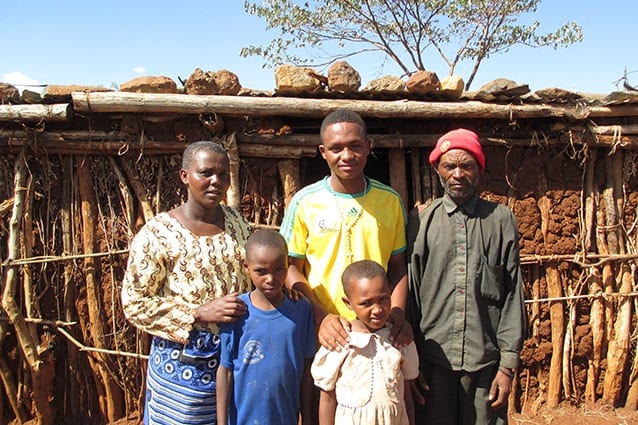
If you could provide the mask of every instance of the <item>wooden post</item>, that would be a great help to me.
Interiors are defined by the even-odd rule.
[[[589,155],[583,178],[582,199],[581,217],[583,230],[583,234],[581,237],[582,253],[588,253],[593,243],[593,232],[596,214],[596,194],[594,186],[595,176],[595,168],[598,150],[597,148],[588,148]]]
[[[605,321],[603,300],[595,297],[591,302],[589,323],[592,336],[592,353],[588,360],[588,367],[584,398],[589,403],[595,403],[598,397],[597,390],[605,341]],[[597,243],[594,237],[597,206],[596,201],[595,176],[595,168],[598,150],[596,147],[588,150],[589,155],[583,178],[583,186],[581,219],[582,223],[581,244],[583,254],[589,252],[592,246],[596,247]],[[596,267],[586,271],[590,274],[587,279],[589,286],[588,294],[601,293],[603,289],[600,272]]]
[[[250,195],[252,206],[252,217],[249,217],[249,221],[257,225],[261,224],[261,214],[262,216],[261,205],[260,186],[259,182],[261,181],[261,170],[258,166],[256,170],[257,170],[258,176],[252,173],[248,176],[246,184],[247,193]]]
[[[15,327],[16,336],[29,368],[36,371],[42,366],[37,352],[38,341],[32,339],[20,307],[17,302],[18,266],[9,265],[6,269],[2,301],[2,307]],[[12,215],[10,220],[8,244],[8,259],[20,259],[20,243],[22,228],[22,219],[24,211],[26,192],[25,187],[27,180],[27,169],[26,160],[23,153],[16,156],[14,186],[14,202]]]
[[[301,188],[300,168],[299,159],[282,159],[278,161],[278,170],[283,189],[284,203],[285,208],[287,208],[291,199],[297,191]]]
[[[573,380],[573,363],[572,361],[574,348],[573,344],[574,336],[574,327],[576,326],[577,314],[577,303],[573,300],[568,302],[568,317],[565,324],[565,330],[564,341],[562,352],[562,386],[565,399],[568,399],[576,388],[575,388]],[[567,295],[571,296],[575,295],[572,290],[574,288],[568,287]],[[562,275],[561,279],[563,282],[567,281],[566,276]],[[579,397],[576,393],[575,397]]]
[[[630,409],[634,410],[638,410],[638,346],[635,346],[633,356],[633,364],[631,370],[630,376],[628,382],[628,387],[629,387],[624,407]],[[632,274],[635,275],[636,273],[636,266],[632,264]],[[634,308],[638,310],[635,304]]]
[[[125,208],[125,217],[127,225],[129,239],[132,239],[135,233],[134,229],[135,225],[134,198],[129,189],[126,178],[117,163],[113,157],[109,157],[109,161],[114,172],[118,180],[118,184]],[[158,206],[159,204],[159,198],[158,200]]]
[[[5,285],[2,298],[2,307],[14,325],[20,351],[26,361],[26,368],[31,384],[29,396],[33,404],[33,412],[38,423],[42,425],[47,425],[53,423],[54,415],[53,407],[50,402],[53,392],[53,384],[55,377],[55,363],[52,353],[48,350],[39,351],[39,339],[33,340],[36,331],[31,332],[17,302],[18,266],[9,266],[5,275]],[[20,234],[23,230],[21,225],[25,211],[25,206],[30,202],[25,199],[28,193],[26,186],[28,181],[26,159],[23,152],[16,157],[15,170],[14,189],[15,193],[13,213],[10,222],[9,248],[8,259],[20,259]],[[7,381],[8,377],[3,372],[2,376],[6,390],[11,390],[14,386],[12,381]],[[2,340],[6,333],[6,329],[2,329]],[[10,398],[16,395],[8,394]],[[15,414],[19,417],[20,411]]]
[[[603,302],[599,298],[594,298],[591,303],[589,324],[592,335],[592,353],[588,360],[588,364],[587,379],[585,391],[585,400],[590,403],[595,403],[598,397],[597,388],[600,375],[600,368],[604,349],[605,339],[605,334],[604,330],[605,322]],[[589,285],[589,294],[595,294],[602,292],[601,276],[597,269],[593,268],[588,279]]]
[[[19,400],[17,387],[13,376],[13,372],[2,356],[0,356],[0,375],[3,384],[3,388],[12,410],[17,419],[20,424],[26,423],[28,421],[28,417],[24,410],[23,403]]]
[[[26,191],[22,221],[23,223],[23,240],[21,258],[31,258],[33,254],[34,234],[32,213],[32,209],[34,190],[33,176],[29,173],[25,187]],[[34,283],[32,277],[32,270],[31,265],[26,264],[22,266],[22,285],[24,297],[24,305],[27,318],[37,317],[41,317],[38,300],[34,292]],[[37,325],[31,323],[27,325],[33,341],[38,341]]]
[[[123,168],[128,178],[128,180],[140,204],[145,222],[148,222],[154,215],[149,195],[147,194],[144,186],[140,179],[135,167],[128,158],[123,157],[122,162]]]
[[[531,315],[530,319],[531,327],[531,334],[530,336],[537,346],[541,343],[540,327],[541,323],[541,307],[539,302],[534,302],[531,307]],[[541,287],[540,266],[537,264],[533,265],[531,270],[532,278],[532,299],[536,300],[541,298]]]
[[[547,403],[549,408],[556,408],[560,402],[562,374],[562,359],[564,335],[564,313],[562,301],[552,301],[550,305],[551,335],[552,345],[552,353],[550,365]],[[537,191],[538,205],[541,215],[541,231],[544,241],[548,241],[548,231],[551,218],[550,214],[551,202],[547,196],[548,185],[545,168],[541,168],[539,175],[538,189]],[[548,297],[553,298],[563,296],[561,277],[556,262],[551,262],[546,266],[545,274],[548,290]]]
[[[30,370],[36,372],[41,368],[41,363],[37,354],[37,341],[31,341],[28,329],[16,300],[18,272],[18,266],[10,266],[5,269],[2,296],[2,308],[13,323],[19,346]],[[24,154],[20,153],[17,157],[14,168],[14,195],[12,205],[12,213],[9,224],[8,246],[7,259],[19,259],[20,244],[21,222],[26,193],[25,186],[27,179],[27,169]],[[5,392],[14,413],[21,423],[27,421],[28,417],[24,410],[15,380],[11,370],[2,356],[0,360],[0,376],[3,382]],[[9,322],[1,321],[0,326],[0,346],[3,346],[9,327]],[[40,407],[35,405],[36,410]]]
[[[434,169],[430,164],[425,161],[421,162],[421,170],[422,182],[424,197],[424,203],[429,204],[433,200],[443,195],[442,194],[440,188],[439,179],[438,175]]]
[[[85,158],[78,158],[77,166],[79,186],[79,192],[81,201],[83,253],[93,253],[95,241],[95,222],[96,212],[94,206],[93,186],[92,179],[89,169],[91,163]],[[94,258],[88,256],[84,261],[84,268],[86,296],[89,317],[91,322],[88,332],[95,347],[107,349],[99,299],[100,296],[96,279],[96,264]],[[103,354],[95,353],[99,361],[92,362],[94,369],[98,374],[102,389],[101,394],[100,406],[104,417],[111,422],[123,416],[122,405],[122,391],[110,374],[106,364],[108,360]]]
[[[615,336],[610,342],[607,354],[607,369],[604,380],[603,389],[603,401],[615,407],[619,406],[622,394],[623,381],[626,371],[625,369],[627,361],[631,339],[632,313],[632,300],[628,297],[624,297],[619,299],[618,306],[618,311],[615,323]],[[623,264],[621,268],[620,277],[621,283],[619,293],[628,293],[632,292],[633,276],[631,269],[627,264]]]
[[[239,208],[241,200],[241,189],[239,179],[240,159],[237,141],[236,134],[234,132],[224,139],[222,143],[229,156],[230,165],[229,169],[230,175],[230,185],[227,190],[226,197],[227,204],[235,208]]]
[[[597,228],[601,230],[597,232],[597,247],[600,254],[607,255],[618,252],[618,247],[616,237],[608,231],[608,226],[615,227],[616,223],[615,202],[613,198],[613,179],[607,174],[604,184],[599,185],[602,189],[599,194],[600,203],[596,212]],[[613,338],[613,327],[615,315],[616,315],[614,305],[609,299],[603,299],[605,323],[605,340],[608,344]],[[602,272],[602,282],[604,293],[612,293],[616,292],[616,284],[612,262],[608,262],[603,265]],[[612,166],[608,158],[608,154],[605,157],[605,168]],[[604,391],[603,398],[605,398]]]
[[[75,181],[73,170],[73,156],[64,156],[62,160],[63,183],[60,211],[60,219],[62,230],[62,255],[74,255],[73,246],[72,228],[73,202],[71,192],[71,188],[75,186]],[[80,371],[78,351],[72,348],[67,350],[69,356],[65,359],[67,363],[65,385],[68,399],[64,407],[65,416],[73,418],[79,417],[80,409],[80,385],[82,381]],[[73,281],[73,274],[74,264],[67,261],[64,265],[63,280],[64,284],[63,289],[64,319],[70,323],[74,317],[76,296],[77,296],[75,285]]]
[[[388,150],[389,156],[389,172],[390,184],[400,195],[403,201],[404,205],[408,206],[408,194],[406,174],[406,168],[404,150],[399,148],[393,148]]]
[[[420,162],[421,157],[422,153],[420,148],[413,148],[410,152],[411,165],[411,169],[413,188],[413,202],[414,206],[420,205],[424,203],[424,199],[422,187],[422,180]],[[411,206],[406,205],[407,209],[411,209]]]
[[[613,334],[614,338],[610,340],[607,353],[607,369],[604,380],[603,389],[603,401],[617,407],[620,401],[622,393],[622,386],[628,354],[631,336],[632,310],[632,302],[630,298],[621,298],[618,302],[617,312]],[[611,253],[625,253],[625,240],[618,224],[623,222],[623,208],[624,201],[623,197],[622,176],[623,171],[622,164],[623,153],[618,151],[612,155],[605,157],[607,187],[605,195],[607,218],[607,239],[609,247]],[[617,285],[619,293],[628,293],[632,291],[633,277],[628,263],[622,263],[617,278]]]
[[[561,301],[552,301],[550,305],[551,336],[552,346],[552,354],[550,364],[547,403],[548,407],[552,409],[558,407],[561,397],[562,368],[563,369],[562,359],[564,336],[564,309]],[[547,266],[545,273],[548,287],[548,297],[554,298],[563,296],[561,276],[556,263],[552,263]]]

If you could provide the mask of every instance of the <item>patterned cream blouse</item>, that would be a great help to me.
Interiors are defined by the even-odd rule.
[[[250,281],[243,267],[244,247],[249,234],[248,225],[238,211],[222,204],[226,231],[213,236],[197,236],[167,213],[160,213],[146,223],[131,242],[127,269],[124,276],[121,295],[123,308],[126,317],[133,325],[153,335],[185,344],[193,327],[195,310],[204,303],[236,291],[245,292],[250,288]],[[212,332],[218,333],[217,324],[208,324],[207,328]]]

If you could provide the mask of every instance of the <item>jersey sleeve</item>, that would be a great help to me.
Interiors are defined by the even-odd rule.
[[[397,195],[394,208],[397,226],[392,251],[392,255],[407,251],[406,234],[407,216],[405,208],[402,199]]]
[[[280,228],[280,232],[286,241],[288,246],[289,256],[297,258],[305,258],[307,249],[308,228],[305,219],[303,203],[299,192],[291,201],[290,205],[287,208]]]

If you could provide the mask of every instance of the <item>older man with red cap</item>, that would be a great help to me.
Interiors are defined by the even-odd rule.
[[[485,168],[485,158],[477,134],[467,129],[455,129],[442,136],[429,156],[429,161],[438,174],[445,194],[419,213],[417,220],[408,227],[410,296],[408,310],[419,351],[426,402],[417,416],[425,424],[507,424],[507,402],[526,331],[526,324],[519,259],[518,233],[514,214],[505,206],[479,198],[477,189],[480,177]]]

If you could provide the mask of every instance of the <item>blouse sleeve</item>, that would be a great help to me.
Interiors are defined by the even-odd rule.
[[[343,350],[339,352],[329,350],[321,346],[315,357],[311,366],[311,372],[315,386],[325,391],[333,391],[343,363],[348,353],[348,350]]]
[[[412,380],[417,378],[419,374],[419,363],[418,356],[415,344],[413,340],[410,344],[402,349],[402,358],[401,369],[405,380]]]
[[[186,343],[194,322],[194,316],[197,305],[185,302],[183,299],[177,300],[171,295],[164,295],[163,287],[166,286],[168,269],[166,248],[162,246],[160,240],[147,223],[134,238],[130,246],[128,262],[122,284],[121,301],[126,318],[136,327],[154,335],[181,343]]]

